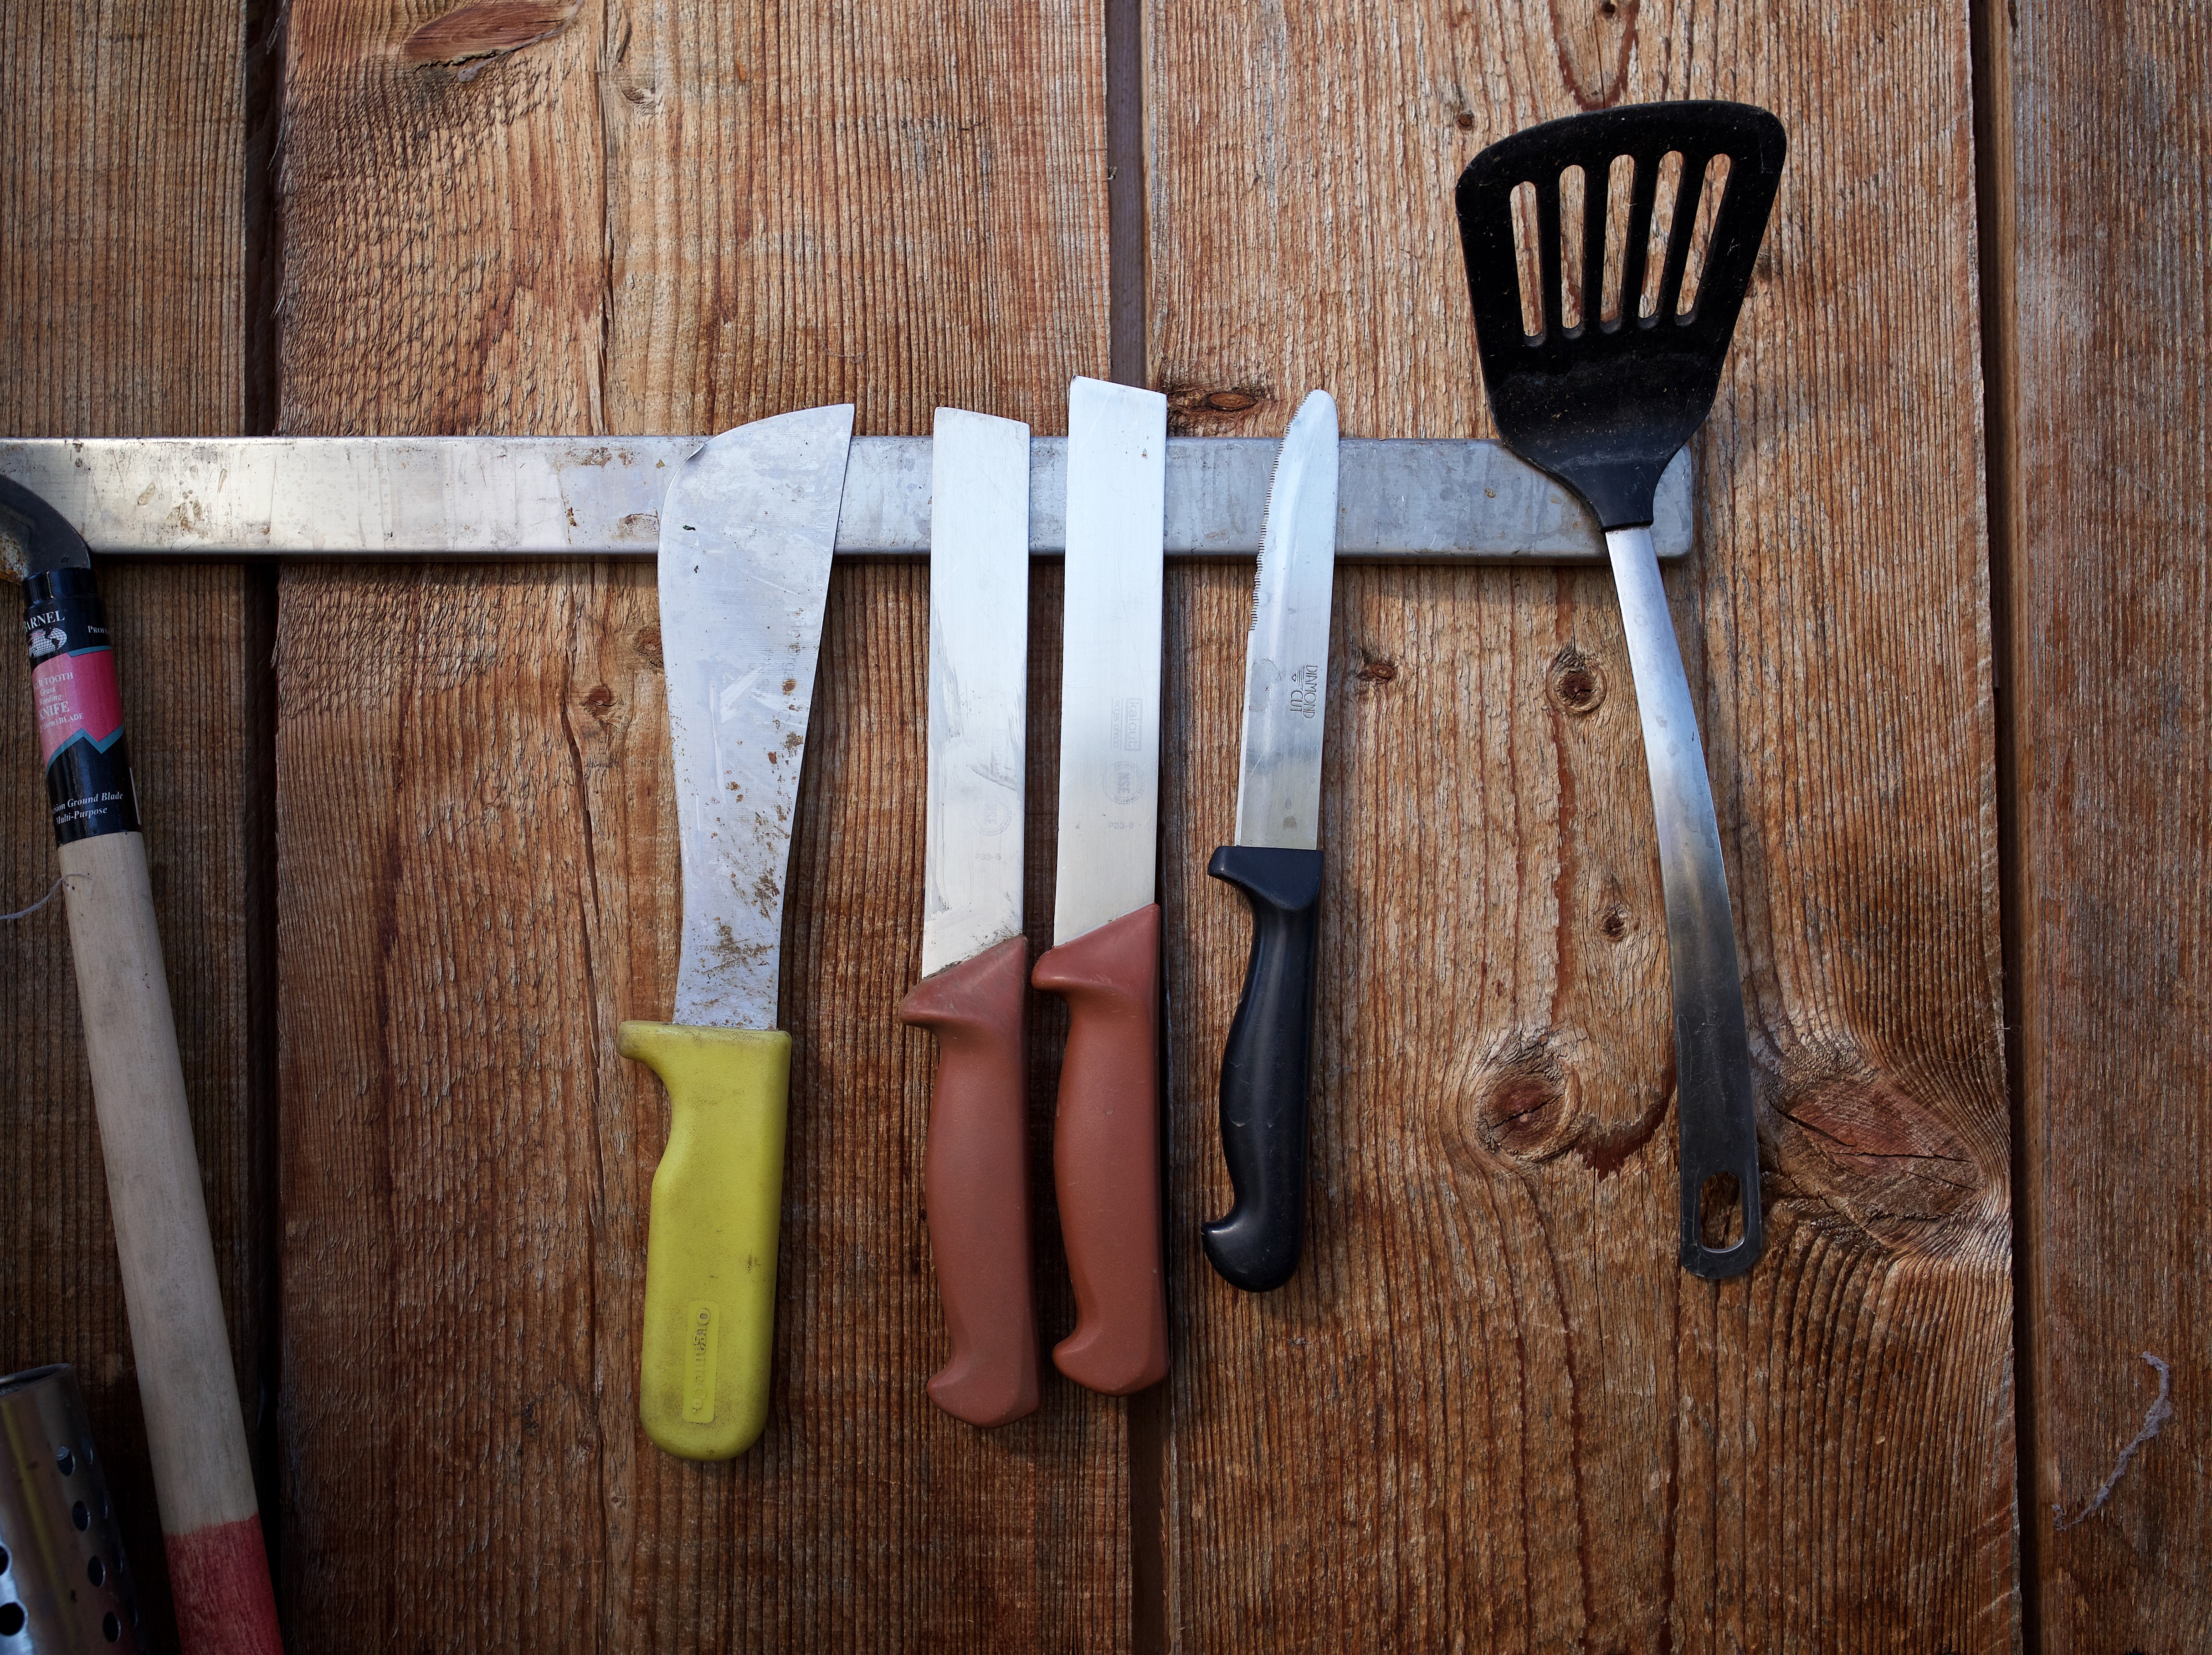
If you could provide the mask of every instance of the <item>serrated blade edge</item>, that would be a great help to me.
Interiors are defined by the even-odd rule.
[[[1310,850],[1317,847],[1328,637],[1337,515],[1337,415],[1333,397],[1317,390],[1304,398],[1278,454],[1255,576],[1248,650],[1235,843]]]

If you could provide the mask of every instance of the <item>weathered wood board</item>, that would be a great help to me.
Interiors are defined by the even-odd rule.
[[[0,180],[0,425],[12,434],[234,433],[243,417],[241,8],[234,0],[154,7],[9,6],[0,15],[0,99],[13,113]],[[266,748],[265,623],[255,580],[239,567],[147,567],[103,572],[155,899],[235,1364],[249,1428],[263,1409],[261,1210],[253,1179],[265,1103],[254,983],[265,901],[258,759]],[[151,1631],[173,1639],[166,1573],[62,901],[0,927],[0,1373],[61,1361],[77,1368]],[[12,584],[0,683],[0,912],[18,910],[47,892],[58,871]]]
[[[1750,1278],[1711,1287],[1678,1271],[1664,931],[1634,702],[1615,606],[1601,574],[1365,570],[1341,575],[1332,670],[1311,1258],[1289,1288],[1254,1300],[1212,1278],[1195,1229],[1227,1202],[1209,1110],[1245,924],[1234,895],[1196,876],[1231,820],[1242,595],[1233,577],[1182,591],[1170,694],[1195,741],[1168,810],[1178,1352],[1166,1457],[1170,1642],[1174,1648],[2011,1649],[2015,1634],[2007,1107],[2002,1064],[1993,712],[1981,489],[1969,49],[1964,13],[1895,15],[1879,26],[1634,3],[1316,8],[1249,19],[1149,9],[1152,370],[1194,432],[1275,433],[1310,385],[1336,391],[1349,434],[1444,436],[1484,428],[1449,191],[1464,161],[1508,130],[1617,99],[1738,96],[1774,107],[1791,130],[1790,167],[1704,452],[1701,548],[1673,586],[1713,774],[1745,957],[1767,1167],[1768,1256]]]
[[[649,1447],[635,1420],[636,1345],[649,1180],[666,1131],[659,1084],[613,1052],[619,1018],[666,1015],[674,976],[678,889],[651,571],[586,566],[406,572],[304,567],[284,576],[280,651],[288,1509],[287,1590],[295,1623],[332,1647],[375,1647],[422,1623],[475,1646],[1121,1648],[1129,1636],[1125,1408],[1053,1379],[1033,1420],[985,1435],[935,1410],[921,1389],[944,1349],[920,1199],[929,1045],[896,1021],[917,964],[927,574],[913,564],[843,568],[835,579],[786,916],[784,1024],[796,1040],[774,1405],[763,1447],[730,1466],[685,1465]],[[476,73],[405,59],[412,9],[295,18],[288,116],[286,430],[699,430],[849,396],[865,431],[926,432],[937,403],[988,408],[1059,431],[1066,379],[1106,361],[1099,16],[1074,5],[1001,29],[988,9],[806,13],[689,4],[595,12]],[[1056,676],[1033,694],[1033,913],[1048,918]],[[1072,1321],[1049,1200],[1037,1215],[1047,1321]],[[1048,1192],[1049,1084],[1059,1035],[1039,1008],[1037,1178]],[[1057,585],[1036,592],[1038,659],[1057,634]]]
[[[2205,567],[2212,477],[2203,435],[2208,407],[2205,160],[2212,124],[2198,95],[2209,57],[2202,18],[2181,12],[2035,5],[1990,19],[1998,70],[2010,69],[2009,126],[2000,127],[2001,208],[2016,227],[2016,288],[2001,294],[2014,338],[2010,688],[2018,849],[2014,873],[2026,1227],[2032,1239],[2022,1346],[2024,1402],[2032,1411],[2033,1484],[2021,1502],[2042,1648],[2056,1652],[2200,1647],[2212,1620],[2212,1477],[2201,1434],[2212,1373],[2205,1285],[2212,1277],[2212,1002],[2203,918],[2212,897],[2212,589]]]
[[[1485,433],[1449,191],[1478,149],[1525,123],[1617,100],[1744,96],[1792,136],[1791,164],[1702,458],[1700,549],[1670,577],[1727,840],[1748,980],[1771,1215],[1767,1261],[1715,1288],[1677,1271],[1663,930],[1633,691],[1601,573],[1361,568],[1340,574],[1333,648],[1313,1209],[1308,1263],[1282,1292],[1253,1299],[1217,1281],[1196,1226],[1225,1205],[1212,1097],[1246,949],[1243,905],[1202,876],[1229,829],[1249,568],[1172,571],[1161,888],[1170,918],[1170,1385],[1133,1405],[1048,1380],[1033,1421],[978,1434],[938,1414],[921,1384],[942,1357],[921,1193],[929,1046],[895,1021],[916,964],[927,574],[912,564],[841,568],[833,588],[785,947],[798,1046],[775,1416],[757,1455],[684,1466],[645,1444],[634,1372],[647,1188],[666,1129],[657,1084],[612,1053],[613,1024],[665,1011],[678,909],[649,569],[138,567],[106,574],[243,1400],[279,1408],[287,1629],[299,1646],[2156,1650],[2210,1616],[2201,1282],[2211,1046],[2190,917],[2203,905],[2206,467],[2194,167],[2211,135],[2187,92],[2203,44],[2192,24],[1984,6],[1838,19],[1608,1],[1116,14],[1142,36],[1146,355],[1178,430],[1273,435],[1324,384],[1353,436]],[[1109,361],[1104,4],[781,9],[750,0],[470,8],[399,0],[289,8],[279,179],[282,428],[612,433],[712,428],[848,397],[864,432],[923,432],[939,403],[1063,427],[1063,386]],[[243,3],[19,9],[0,22],[0,418],[10,433],[222,433],[257,425],[273,388],[255,286],[272,265],[258,146],[277,113],[254,46],[275,16]],[[157,1531],[59,906],[0,927],[0,1367],[77,1362],[159,1630],[167,1622]],[[1057,573],[1032,592],[1030,903],[1033,949],[1048,940],[1056,735]],[[0,675],[0,907],[52,877],[21,673]],[[1063,1016],[1033,1006],[1033,1183],[1046,1335],[1073,1319],[1050,1197],[1051,1081]],[[2001,816],[2012,828],[2017,1145],[1999,1034]],[[1975,96],[1996,415],[1984,433],[1975,265]],[[2015,1529],[2011,1157],[2025,1197]],[[1992,644],[1981,465],[1993,455],[2002,660]]]

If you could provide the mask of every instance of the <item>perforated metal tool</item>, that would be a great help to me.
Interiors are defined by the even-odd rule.
[[[136,1593],[73,1368],[55,1364],[0,1379],[0,1648],[13,1655],[106,1655],[143,1649]]]
[[[1535,126],[1484,149],[1462,174],[1457,207],[1484,381],[1501,438],[1515,453],[1573,489],[1598,518],[1614,571],[1642,723],[1660,849],[1672,979],[1681,1173],[1680,1256],[1685,1268],[1704,1277],[1725,1278],[1752,1268],[1763,1246],[1758,1147],[1741,979],[1721,843],[1695,716],[1653,549],[1654,495],[1662,472],[1709,413],[1778,188],[1786,147],[1782,124],[1768,112],[1740,103],[1674,102],[1607,110]],[[1625,176],[1627,211],[1616,240],[1608,205]],[[1665,239],[1656,270],[1650,257],[1656,215]],[[1658,215],[1662,182],[1672,179],[1671,209]]]

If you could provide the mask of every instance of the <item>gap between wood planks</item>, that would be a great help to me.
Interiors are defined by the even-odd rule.
[[[1148,385],[1141,0],[1104,0],[1109,228],[1108,304],[1110,379],[1142,388]],[[1164,1383],[1128,1399],[1126,1427],[1130,1648],[1133,1655],[1164,1655],[1169,1646],[1164,1463],[1170,1421],[1169,1386]],[[1163,1068],[1159,1096],[1167,1099],[1171,1034],[1164,1034],[1159,1057]],[[1164,1217],[1170,1210],[1164,1191],[1159,1209]],[[1163,1238],[1162,1259],[1172,1256]]]
[[[2003,1063],[2010,1125],[2010,1193],[2013,1286],[2015,1589],[2022,1649],[2033,1655],[2045,1648],[2040,1615],[2041,1535],[2037,1476],[2034,1273],[2040,1251],[2024,1087],[2022,937],[2025,898],[2019,841],[2020,797],[2015,749],[2014,543],[2018,468],[2016,176],[2013,148],[2011,48],[2014,0],[1970,0],[1971,61],[1989,591],[1995,731]]]
[[[278,1421],[282,1341],[282,1214],[278,1197],[281,1151],[277,1001],[278,851],[276,755],[277,712],[275,652],[279,592],[277,567],[267,561],[246,566],[244,735],[251,750],[244,799],[245,949],[249,1168],[245,1222],[253,1255],[252,1288],[259,1318],[252,1416],[247,1424],[257,1497],[281,1627],[292,1631],[285,1593],[282,1492],[286,1481]],[[281,324],[276,311],[282,274],[281,199],[277,187],[276,152],[283,110],[287,0],[245,0],[242,34],[241,277],[241,428],[247,436],[275,435],[281,412]]]

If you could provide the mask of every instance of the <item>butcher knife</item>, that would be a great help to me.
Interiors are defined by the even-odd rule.
[[[767,1417],[791,1039],[776,1028],[781,918],[792,830],[853,419],[850,404],[790,413],[722,433],[681,464],[663,505],[657,573],[679,834],[683,916],[673,1021],[623,1022],[618,1050],[655,1070],[670,1094],[671,1132],[651,1190],[639,1408],[648,1437],[672,1455],[702,1460],[732,1458],[758,1439]]]
[[[1034,984],[1065,999],[1072,1014],[1060,1085],[1054,1140],[1055,1189],[1079,1321],[1054,1352],[1056,1367],[1078,1383],[1106,1394],[1131,1394],[1165,1377],[1168,1348],[1159,1235],[1158,1050],[1159,912],[1155,895],[1166,435],[1163,394],[1080,378],[1071,385],[1068,420],[1063,687],[1054,947],[1036,964]]]
[[[1030,435],[1026,424],[943,408],[935,414],[932,464],[927,755],[921,979],[900,1008],[903,1021],[936,1034],[939,1058],[924,1161],[927,1221],[951,1354],[927,1388],[939,1407],[975,1426],[1000,1426],[1033,1411],[1038,1398],[1037,1344],[1027,1184],[1026,945],[1023,901]]]
[[[1302,1247],[1306,1174],[1309,1034],[1322,868],[1318,837],[1326,679],[1337,511],[1337,415],[1330,394],[1316,390],[1304,400],[1278,456],[1255,579],[1248,650],[1235,842],[1215,850],[1207,871],[1244,893],[1255,925],[1246,981],[1223,1054],[1218,1114],[1224,1156],[1235,1196],[1230,1214],[1203,1228],[1203,1246],[1216,1270],[1233,1285],[1256,1293],[1281,1286],[1296,1270]]]

